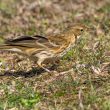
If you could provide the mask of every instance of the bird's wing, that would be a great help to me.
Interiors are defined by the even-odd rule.
[[[46,37],[41,36],[37,35],[33,36],[22,36],[18,38],[10,40],[5,41],[5,45],[6,44],[13,46],[27,47],[28,47],[32,48],[30,47],[34,48],[32,47],[38,48],[36,47],[45,48],[51,48],[57,46],[55,45],[49,41],[50,40]]]
[[[18,38],[10,40],[6,40],[5,43],[6,44],[11,45],[15,46],[13,45],[20,46],[33,47],[37,46],[37,42],[41,43],[48,42],[48,39],[42,36],[37,35],[35,36],[30,37],[32,36],[22,36]]]

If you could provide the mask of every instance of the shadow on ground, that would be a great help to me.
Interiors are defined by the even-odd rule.
[[[23,71],[11,72],[7,71],[3,74],[0,75],[0,77],[3,76],[8,76],[21,77],[19,76],[27,78],[28,77],[32,77],[36,75],[39,75],[45,72],[45,70],[41,68],[37,68],[33,67],[30,71]],[[47,68],[51,71],[55,70],[56,69],[56,65],[54,65],[49,68]]]
[[[6,71],[4,74],[0,75],[1,76],[8,76],[21,77],[19,76],[24,77],[26,78],[27,77],[32,77],[36,75],[40,75],[41,73],[46,72],[42,69],[32,68],[31,70],[26,72],[27,71],[23,71],[11,72]]]

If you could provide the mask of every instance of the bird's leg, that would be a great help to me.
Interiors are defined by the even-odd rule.
[[[37,65],[40,67],[46,71],[46,72],[51,73],[51,71],[43,66],[44,65]]]
[[[41,63],[46,59],[40,58],[39,58],[36,60],[35,61],[36,57],[30,57],[28,58],[32,60],[36,63],[37,63],[38,66],[44,70],[49,73],[51,73],[51,71],[49,69],[45,68],[43,64]]]
[[[44,59],[38,59],[37,63],[39,67],[45,70],[46,72],[51,73],[51,71],[43,66],[42,61],[43,63]]]
[[[57,69],[57,67],[58,67],[60,62],[59,58],[55,58],[52,63],[52,66],[50,68],[53,70]]]

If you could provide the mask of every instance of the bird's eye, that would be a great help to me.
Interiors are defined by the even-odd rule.
[[[80,29],[81,32],[83,32],[83,29]]]

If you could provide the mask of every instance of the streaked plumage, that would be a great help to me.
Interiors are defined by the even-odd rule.
[[[82,33],[85,27],[83,26],[74,26],[61,33],[57,35],[52,35],[47,37],[39,36],[40,35],[32,36],[22,36],[16,39],[10,40],[6,40],[1,44],[0,45],[0,50],[4,50],[9,51],[16,52],[18,53],[26,56],[37,61],[37,64],[44,69],[49,72],[50,72],[50,71],[42,66],[42,62],[43,63],[45,59],[54,58],[52,59],[64,56],[74,45],[76,41],[80,36]]]

